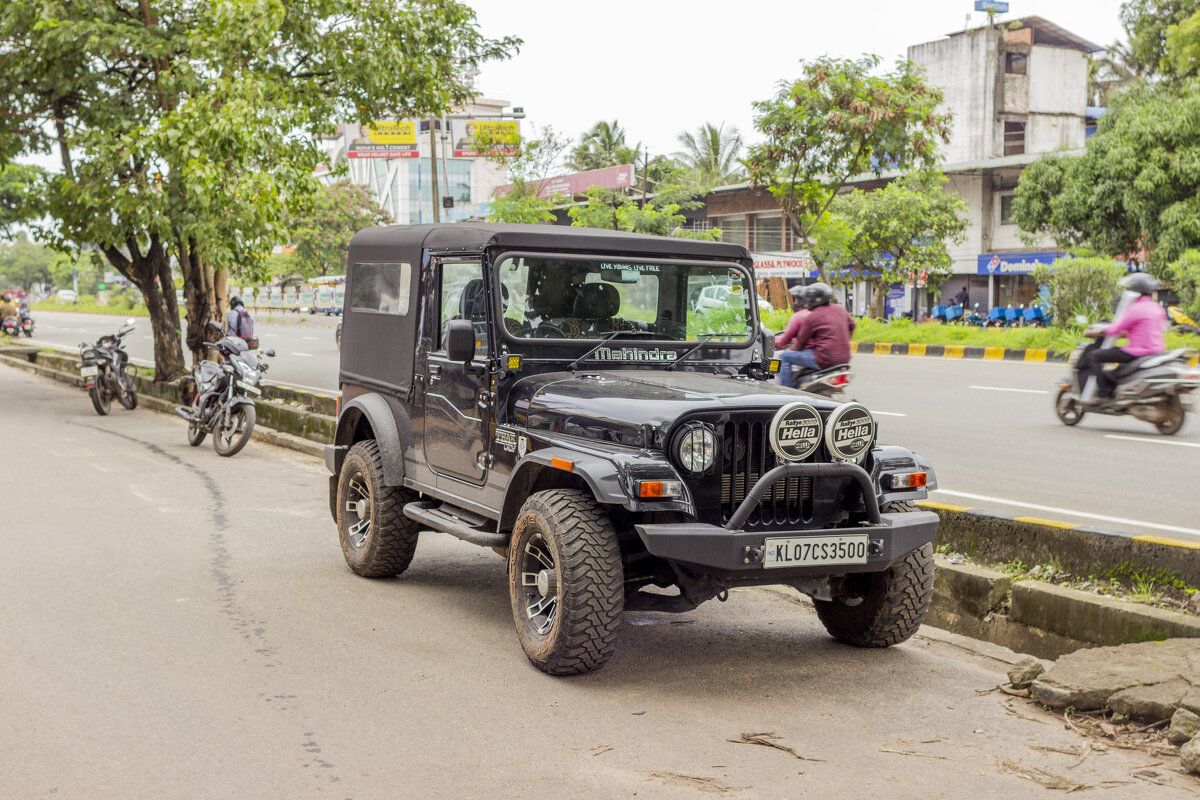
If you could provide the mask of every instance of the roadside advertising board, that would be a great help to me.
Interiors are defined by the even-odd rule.
[[[499,155],[514,156],[519,153],[520,144],[519,123],[515,121],[493,121],[464,119],[456,119],[451,121],[450,131],[454,140],[453,157],[483,157]]]
[[[352,139],[347,152],[347,158],[418,158],[416,123],[407,119],[406,121],[377,121],[359,127],[359,136]]]
[[[751,253],[757,279],[762,280],[770,278],[798,278],[817,277],[819,273],[815,270],[815,266],[807,252],[803,251],[784,253]]]
[[[574,173],[548,178],[538,184],[538,197],[545,198],[559,195],[571,197],[585,194],[589,188],[596,187],[607,189],[615,189],[634,186],[634,165],[620,165],[611,167]],[[503,197],[513,190],[513,184],[506,184],[496,188],[496,197]]]

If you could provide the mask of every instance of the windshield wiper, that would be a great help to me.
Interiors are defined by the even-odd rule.
[[[600,348],[612,340],[622,335],[629,334],[633,334],[645,336],[655,336],[654,332],[641,330],[630,330],[620,329],[611,332],[602,340],[578,358],[568,366],[568,370],[575,371],[580,364],[591,356]]]
[[[678,365],[697,352],[709,345],[712,338],[720,336],[729,336],[733,334],[725,333],[709,333],[707,334],[701,334],[697,337],[700,341],[692,348],[679,357],[678,359],[665,367],[664,369],[668,371],[672,370]]]

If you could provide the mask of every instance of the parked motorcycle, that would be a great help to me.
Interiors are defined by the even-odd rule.
[[[78,366],[96,413],[102,416],[109,414],[114,397],[127,410],[134,410],[139,403],[129,358],[122,345],[123,338],[134,330],[135,319],[131,318],[115,334],[103,336],[90,346],[85,342],[79,345],[81,362]]]
[[[1103,346],[1102,323],[1090,327],[1085,334],[1089,339],[1079,344],[1067,359],[1072,371],[1070,378],[1061,384],[1055,402],[1056,414],[1065,425],[1074,426],[1089,412],[1116,416],[1131,415],[1140,420],[1154,424],[1159,432],[1165,435],[1175,434],[1183,426],[1186,410],[1191,407],[1191,393],[1200,388],[1200,368],[1191,367],[1187,361],[1196,355],[1196,350],[1181,348],[1159,354],[1142,357],[1118,366],[1109,374],[1119,382],[1111,399],[1086,399],[1095,391],[1079,384],[1078,365],[1085,354]],[[1086,323],[1086,318],[1077,318],[1081,325]]]
[[[235,336],[226,336],[216,343],[205,342],[204,346],[217,351],[223,358],[222,362],[203,360],[196,364],[191,377],[181,385],[181,396],[193,398],[190,405],[175,408],[176,414],[189,423],[187,440],[191,446],[199,446],[208,434],[212,433],[214,450],[221,456],[230,457],[241,451],[250,439],[256,420],[256,410],[252,396],[261,395],[260,384],[269,364],[251,352],[245,341]],[[261,354],[273,358],[276,352],[269,348]],[[218,323],[209,322],[218,333],[222,329]]]
[[[964,322],[969,325],[982,327],[986,327],[988,323],[988,317],[980,309],[980,303],[975,303],[972,311],[965,315]]]
[[[28,308],[22,307],[19,312],[17,320],[20,331],[28,338],[32,338],[33,332],[35,328],[34,322],[31,314]]]

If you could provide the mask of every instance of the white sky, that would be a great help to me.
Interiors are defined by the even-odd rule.
[[[798,61],[823,55],[855,57],[874,52],[890,67],[911,45],[936,40],[952,32],[986,23],[986,14],[973,12],[974,0],[822,0],[731,0],[719,3],[708,0],[607,0],[463,0],[476,11],[482,32],[490,38],[516,34],[526,42],[515,59],[485,65],[477,83],[484,96],[508,100],[526,111],[524,134],[546,124],[575,140],[599,119],[618,119],[631,143],[647,144],[652,155],[678,151],[677,135],[707,122],[734,124],[746,139],[754,140],[752,101],[771,98],[779,81],[799,77]],[[1118,18],[1121,0],[1011,0],[1011,14],[997,16],[998,22],[1037,15],[1103,47],[1123,37]]]

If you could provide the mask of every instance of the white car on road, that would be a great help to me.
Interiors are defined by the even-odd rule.
[[[703,288],[693,307],[698,312],[703,312],[715,309],[745,307],[745,295],[740,286],[725,284],[718,284]],[[760,296],[755,295],[760,313],[771,311],[773,307],[769,302]]]

